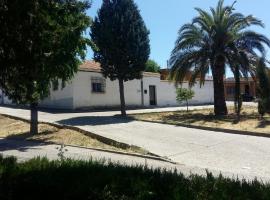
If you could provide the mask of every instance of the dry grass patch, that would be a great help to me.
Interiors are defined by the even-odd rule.
[[[158,122],[171,124],[178,125],[190,125],[203,127],[214,128],[226,129],[244,131],[254,132],[261,133],[266,133],[270,134],[270,115],[266,115],[263,120],[261,120],[256,107],[250,106],[244,106],[242,110],[241,115],[240,121],[238,121],[236,116],[234,113],[234,107],[228,107],[229,113],[227,116],[221,117],[215,117],[213,109],[207,109],[193,110],[188,112],[184,111],[167,112],[155,113],[150,113],[131,115],[134,119],[154,122]]]
[[[15,139],[34,140],[44,142],[49,142],[67,145],[73,145],[77,146],[95,148],[111,150],[142,153],[147,153],[143,150],[138,148],[138,149],[134,148],[130,149],[122,149],[114,146],[108,145],[90,137],[80,132],[65,128],[60,128],[46,124],[40,123],[39,126],[39,134],[35,135],[32,135],[29,133],[30,125],[29,123],[21,120],[18,120],[1,115],[0,116],[0,137],[4,138]]]

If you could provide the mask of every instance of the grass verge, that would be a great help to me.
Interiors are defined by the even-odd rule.
[[[7,199],[11,200],[16,199],[88,199],[100,200],[102,199],[115,200],[126,200],[130,199],[151,200],[170,200],[179,199],[188,200],[195,199],[201,200],[205,199],[209,200],[214,199],[254,199],[258,200],[269,199],[270,195],[270,185],[255,180],[251,182],[243,180],[225,178],[224,176],[215,177],[209,172],[207,176],[191,175],[187,177],[180,173],[168,171],[160,169],[150,169],[144,166],[130,167],[121,166],[117,164],[94,161],[76,161],[68,159],[53,161],[49,161],[45,158],[37,158],[21,163],[17,163],[16,159],[11,157],[6,158],[0,157],[0,199]]]
[[[258,133],[270,134],[270,115],[266,115],[263,120],[261,120],[256,107],[250,106],[244,106],[242,110],[240,120],[237,120],[237,116],[234,113],[233,107],[228,107],[229,114],[226,116],[218,117],[214,115],[213,109],[203,109],[193,110],[188,112],[184,111],[166,112],[155,113],[135,114],[130,116],[134,119],[151,122],[155,122],[176,125],[192,126],[197,127],[217,129],[228,130],[242,131]]]

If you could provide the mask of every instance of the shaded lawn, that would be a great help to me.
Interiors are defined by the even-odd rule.
[[[151,113],[139,114],[131,115],[134,119],[139,120],[143,120],[153,122],[159,122],[171,124],[176,125],[191,125],[204,127],[217,128],[245,131],[264,133],[270,133],[270,115],[265,115],[264,119],[262,120],[259,115],[256,107],[248,106],[244,106],[242,110],[241,115],[240,121],[237,120],[237,116],[234,113],[234,107],[228,107],[229,115],[222,117],[218,117],[214,115],[214,109],[201,109],[189,111],[190,112],[182,111],[169,112]]]

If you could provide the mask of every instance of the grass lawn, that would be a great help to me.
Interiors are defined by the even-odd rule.
[[[237,117],[234,113],[234,107],[228,107],[229,112],[228,116],[222,117],[215,117],[213,109],[204,109],[189,111],[190,112],[182,111],[154,113],[139,114],[131,115],[134,119],[139,120],[154,122],[158,122],[171,124],[176,125],[185,125],[205,127],[234,130],[254,132],[261,133],[266,133],[270,134],[270,115],[265,115],[264,120],[260,120],[260,117],[257,111],[257,107],[249,106],[244,106],[241,113],[241,117],[240,121],[237,121]]]
[[[45,158],[37,158],[23,163],[19,163],[13,158],[4,158],[0,156],[0,199],[5,200],[25,199],[29,200],[36,199],[77,199],[81,200],[85,199],[98,200],[224,200],[234,199],[241,200],[269,200],[270,196],[270,185],[256,180],[249,182],[241,180],[226,178],[221,176],[215,177],[209,173],[207,176],[194,175],[186,176],[178,172],[167,171],[160,169],[151,169],[145,166],[141,166],[133,167],[123,166],[113,163],[107,163],[95,161],[76,161],[68,159],[53,161],[49,161]]]
[[[39,134],[35,135],[31,135],[29,131],[30,129],[30,124],[27,122],[0,115],[0,137],[5,138],[13,139],[32,140],[44,142],[48,142],[67,145],[72,145],[84,147],[96,148],[110,150],[129,152],[134,152],[144,154],[148,153],[142,149],[136,147],[132,147],[129,149],[125,149],[115,146],[106,144],[80,132],[71,129],[65,128],[61,128],[41,123],[39,125]]]

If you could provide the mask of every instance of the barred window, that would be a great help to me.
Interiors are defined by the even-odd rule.
[[[91,80],[92,92],[95,93],[105,93],[105,88],[106,86],[105,79],[100,77],[92,77]]]

